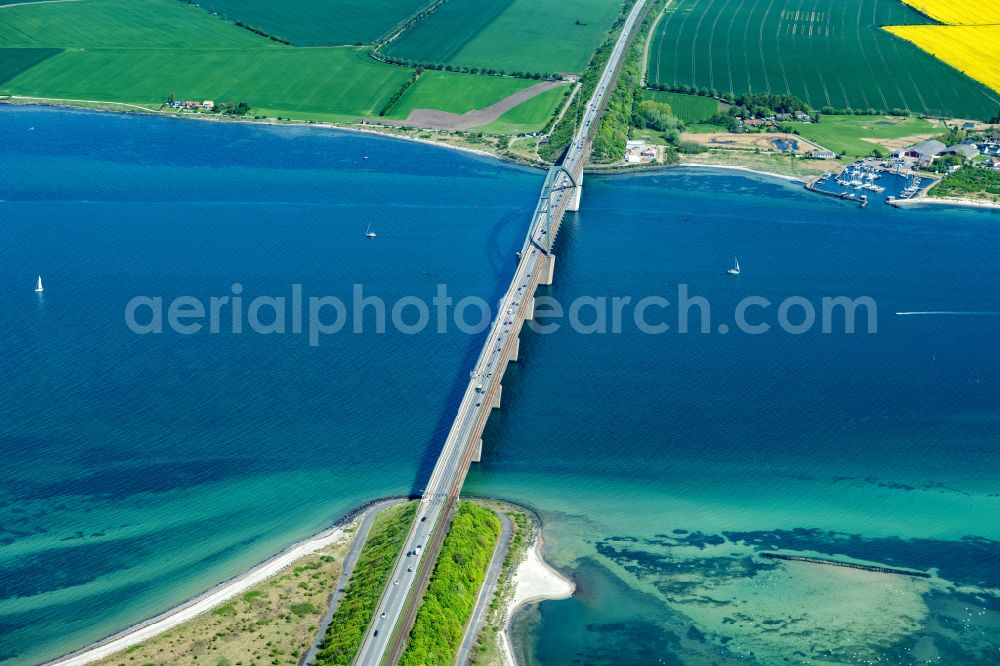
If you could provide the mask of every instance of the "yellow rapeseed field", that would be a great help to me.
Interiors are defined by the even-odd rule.
[[[1000,0],[904,0],[905,3],[915,8],[919,11],[943,23],[953,25],[985,25],[1000,24]]]
[[[954,26],[919,25],[915,26],[896,26],[884,28],[890,32],[913,43],[920,48],[996,91],[1000,93],[1000,29],[1000,25],[984,25],[980,26],[960,25]],[[947,0],[941,0],[943,4],[947,4]]]

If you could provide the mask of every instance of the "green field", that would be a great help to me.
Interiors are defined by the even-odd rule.
[[[796,123],[795,128],[802,136],[838,153],[856,157],[870,154],[877,144],[863,139],[885,139],[889,140],[918,135],[932,135],[944,131],[940,124],[914,117],[852,116],[829,116],[823,115],[818,123]]]
[[[78,2],[27,5],[0,10],[0,48],[17,47],[92,48],[113,47],[233,48],[276,47],[275,43],[200,11],[197,7],[173,0],[83,0]]]
[[[560,0],[448,0],[432,14],[412,28],[386,48],[387,55],[416,62],[454,64],[462,66],[543,73],[556,72],[578,72],[584,69],[591,54],[602,41],[624,6],[622,0],[577,0],[570,5]]]
[[[0,85],[49,58],[61,53],[61,49],[47,48],[11,48],[9,49],[0,49]]]
[[[293,112],[342,116],[374,115],[410,75],[410,70],[377,63],[369,58],[361,48],[289,48],[262,48],[255,51],[227,50],[109,49],[69,50],[48,59],[0,85],[0,94],[151,104],[163,102],[171,92],[179,99],[230,101],[247,101],[253,108],[252,113],[264,115],[283,115]]]
[[[0,9],[0,95],[133,104],[157,109],[172,93],[177,99],[249,103],[252,115],[313,120],[349,121],[376,116],[413,73],[411,68],[383,64],[369,57],[367,49],[352,47],[289,47],[243,29],[194,5],[176,0],[82,0]],[[429,71],[400,100],[389,117],[404,119],[413,108],[437,109],[457,113],[483,108],[535,83],[531,80]],[[509,127],[511,132],[533,131],[544,126],[558,100],[550,94],[514,109],[497,127]],[[394,0],[379,13],[379,21],[388,21],[387,13],[403,11],[405,2]],[[352,28],[378,31],[377,20],[357,20]],[[264,11],[264,5],[250,0],[245,6]],[[359,7],[357,0],[343,0],[343,6]],[[350,19],[352,11],[345,11],[340,17]],[[283,4],[275,16],[289,10]],[[318,12],[319,3],[309,4]]]
[[[527,88],[538,83],[537,81],[508,77],[479,76],[442,71],[427,71],[422,74],[418,80],[397,103],[387,117],[397,119],[405,119],[412,110],[430,108],[460,114],[476,109],[481,109],[497,102],[520,90]]]
[[[545,92],[527,101],[505,113],[495,121],[478,129],[484,132],[498,134],[513,134],[537,132],[543,130],[555,112],[565,101],[565,88],[560,87]]]
[[[707,97],[687,94],[655,91],[645,91],[646,98],[670,105],[675,116],[679,118],[686,123],[696,124],[709,118],[721,110],[723,106],[717,100]]]
[[[844,0],[836,3],[804,2],[800,0],[675,0],[657,26],[650,51],[648,79],[651,84],[691,86],[738,94],[749,92],[791,93],[800,96],[816,109],[824,107],[889,110],[899,108],[937,115],[976,118],[992,118],[1000,104],[993,92],[909,43],[878,28],[882,25],[927,24],[932,21],[896,0]]]
[[[199,0],[202,7],[233,20],[239,19],[244,23],[286,39],[298,46],[339,45],[353,45],[357,43],[370,43],[410,16],[427,3],[427,0],[379,0],[375,3],[358,0]]]

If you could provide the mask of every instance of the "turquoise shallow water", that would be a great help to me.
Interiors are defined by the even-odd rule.
[[[762,295],[776,304],[769,310],[754,310],[753,322],[777,322],[777,303],[797,295],[819,305],[823,296],[871,296],[878,305],[877,334],[808,333],[643,335],[626,326],[620,335],[580,335],[566,328],[550,335],[526,335],[519,364],[504,384],[504,407],[485,436],[484,463],[471,474],[467,490],[518,499],[539,508],[546,522],[547,556],[573,574],[579,587],[573,600],[546,603],[518,618],[528,664],[657,663],[1000,663],[1000,480],[997,450],[1000,439],[1000,364],[991,348],[1000,328],[998,316],[896,316],[896,311],[999,311],[998,281],[979,270],[1000,247],[1000,215],[992,212],[859,208],[812,196],[795,186],[689,172],[656,175],[592,179],[585,189],[583,209],[558,239],[557,279],[550,292],[563,303],[585,296],[664,294],[674,300],[679,282],[711,303],[712,324],[732,323],[735,304],[745,296]],[[764,549],[932,571],[932,581],[763,559],[754,555]],[[738,279],[724,273],[736,253],[744,271]]]
[[[518,618],[525,658],[536,663],[997,663],[1000,516],[997,456],[1000,363],[993,352],[1000,317],[896,317],[901,310],[1000,311],[997,283],[989,268],[1000,247],[999,215],[990,212],[859,210],[785,184],[717,172],[680,172],[587,180],[582,213],[569,217],[557,243],[556,298],[663,295],[675,301],[678,282],[711,302],[713,332],[743,297],[871,296],[878,304],[878,334],[641,334],[629,325],[615,335],[524,334],[520,360],[505,377],[503,407],[488,424],[483,464],[473,470],[467,489],[530,503],[546,520],[547,555],[578,581],[574,599],[543,604]],[[188,598],[325,525],[370,497],[418,489],[448,424],[479,340],[463,334],[336,335],[311,348],[303,335],[134,335],[124,326],[123,307],[134,295],[226,295],[237,281],[248,295],[284,295],[298,282],[307,294],[349,296],[353,282],[391,299],[412,293],[429,299],[441,282],[455,295],[500,296],[537,192],[540,174],[425,146],[320,131],[234,126],[0,106],[0,317],[0,450],[5,458],[0,490],[0,664],[30,664],[72,649]],[[759,549],[776,549],[931,570],[931,581],[761,560]],[[738,280],[723,273],[735,254],[745,269]],[[37,272],[47,280],[43,298],[31,292]],[[380,236],[372,243],[361,236],[370,221]],[[754,316],[775,323],[774,308]]]

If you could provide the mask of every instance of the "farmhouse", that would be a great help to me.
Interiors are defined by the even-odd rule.
[[[905,149],[894,156],[913,158],[921,165],[930,164],[946,147],[944,143],[936,140],[927,140]]]

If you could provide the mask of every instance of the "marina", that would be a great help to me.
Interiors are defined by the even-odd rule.
[[[895,201],[913,198],[923,189],[929,185],[928,179],[920,176],[896,162],[882,160],[867,159],[854,162],[838,173],[828,172],[806,186],[808,190],[858,203],[864,208],[874,201],[894,205]]]

